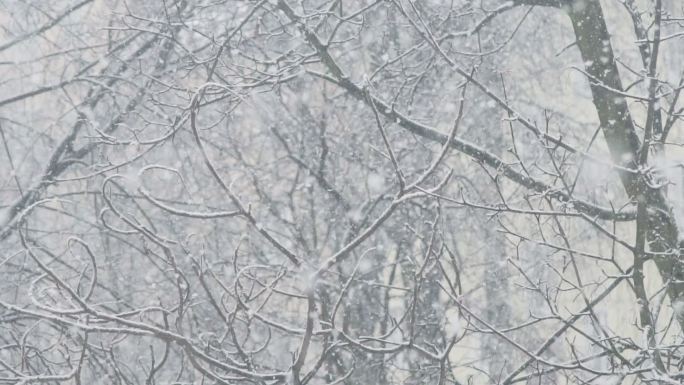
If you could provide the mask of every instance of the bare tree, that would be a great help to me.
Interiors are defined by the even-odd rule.
[[[97,384],[628,384],[678,384],[684,381],[684,270],[680,232],[684,215],[682,115],[684,8],[677,0],[590,0],[438,1],[388,0],[166,0],[158,2],[109,0],[0,2],[0,158],[0,288],[0,383]]]

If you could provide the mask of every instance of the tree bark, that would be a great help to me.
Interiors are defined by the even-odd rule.
[[[645,200],[648,209],[647,244],[651,246],[649,252],[662,254],[654,259],[664,283],[668,282],[667,290],[670,298],[674,299],[684,292],[684,272],[679,261],[680,255],[677,225],[671,208],[662,189],[652,187],[649,183],[649,175],[638,162],[641,151],[648,151],[648,145],[642,146],[626,100],[618,70],[614,57],[612,45],[601,5],[598,0],[575,0],[562,5],[569,15],[575,33],[576,43],[583,59],[585,71],[589,78],[592,95],[603,134],[609,148],[613,162],[636,172],[619,171],[619,175],[628,197],[634,200]]]

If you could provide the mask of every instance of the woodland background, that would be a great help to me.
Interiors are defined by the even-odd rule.
[[[680,0],[529,0],[500,1],[314,0],[127,0],[3,0],[0,9],[0,384],[679,384],[684,378],[684,301],[679,229],[684,221],[683,157],[684,5]]]

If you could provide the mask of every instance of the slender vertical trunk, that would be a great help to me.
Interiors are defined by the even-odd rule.
[[[568,12],[575,33],[577,46],[584,62],[585,71],[590,79],[590,87],[603,134],[609,147],[613,162],[626,168],[636,170],[641,151],[648,151],[648,144],[642,148],[625,96],[621,94],[623,89],[601,5],[598,0],[576,0],[569,3]],[[652,187],[648,182],[649,175],[622,170],[619,175],[628,197],[635,199],[641,194],[648,209],[647,243],[653,252],[666,253],[664,257],[654,259],[664,283],[670,282],[667,288],[669,297],[673,299],[684,292],[684,270],[678,262],[679,256],[678,232],[676,221],[664,193],[661,189]],[[679,325],[684,329],[684,324]]]

